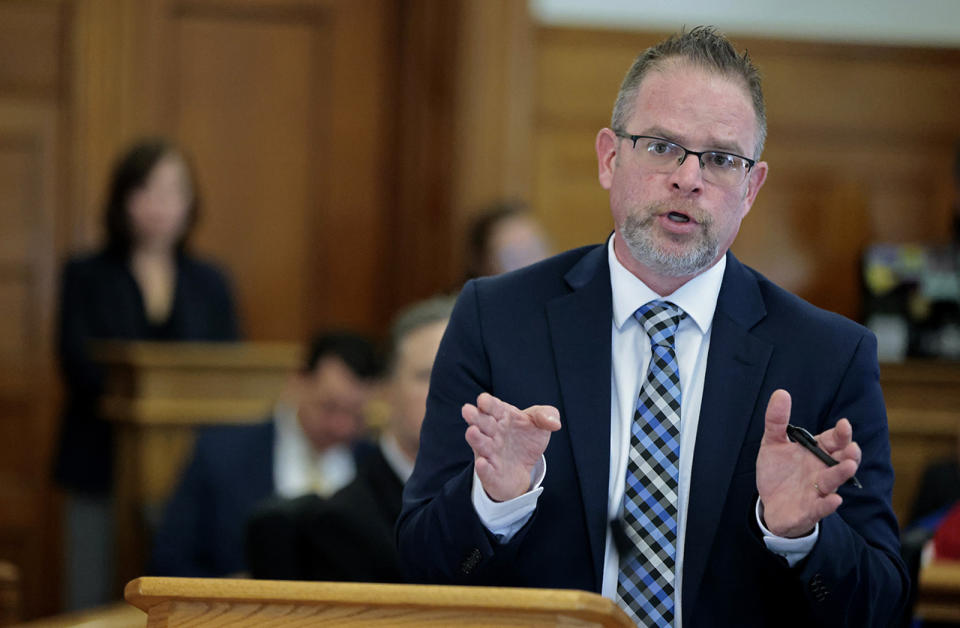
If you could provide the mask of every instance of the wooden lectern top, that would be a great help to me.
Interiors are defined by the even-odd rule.
[[[300,366],[303,347],[294,343],[208,342],[138,342],[102,341],[95,344],[93,353],[97,361],[109,370],[101,408],[106,417],[121,424],[162,425],[193,425],[248,422],[262,420],[280,393],[286,378]]]
[[[299,366],[303,348],[300,344],[279,342],[167,342],[102,340],[96,342],[93,353],[96,360],[104,364],[132,364],[144,367],[207,367],[214,368],[254,366],[264,368],[294,369]]]
[[[627,615],[609,599],[584,591],[541,589],[352,583],[298,582],[222,579],[141,577],[132,581],[125,588],[125,599],[148,614],[148,628],[229,624],[239,626],[281,625],[286,626],[326,625],[347,626],[429,626],[488,627],[521,626],[634,627]]]

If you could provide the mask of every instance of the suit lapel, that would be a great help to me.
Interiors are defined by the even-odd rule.
[[[713,322],[690,484],[690,492],[685,537],[682,601],[686,617],[692,617],[710,553],[735,466],[740,455],[746,432],[758,401],[758,395],[773,346],[751,334],[750,329],[767,314],[756,279],[729,253],[727,265]]]
[[[554,349],[563,407],[562,421],[570,441],[584,509],[598,590],[601,582],[606,537],[609,470],[612,300],[606,246],[598,246],[584,257],[565,277],[573,292],[548,303],[547,309],[551,338]]]

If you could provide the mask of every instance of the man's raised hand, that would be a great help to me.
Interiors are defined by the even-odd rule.
[[[486,493],[491,499],[500,502],[515,498],[527,492],[530,488],[532,470],[547,447],[551,433],[560,429],[559,411],[551,406],[540,405],[521,410],[487,393],[480,393],[475,404],[463,404],[462,417],[469,425],[465,434],[465,439],[474,452],[476,472]]]
[[[771,532],[780,537],[799,537],[810,533],[818,521],[835,511],[843,501],[836,492],[839,487],[855,474],[861,458],[860,448],[852,439],[852,427],[847,419],[840,419],[834,427],[815,436],[819,446],[840,463],[830,468],[804,448],[788,439],[786,429],[791,413],[791,397],[785,390],[777,390],[771,396],[765,416],[765,429],[756,464],[756,478],[758,491],[763,508],[764,523]]]

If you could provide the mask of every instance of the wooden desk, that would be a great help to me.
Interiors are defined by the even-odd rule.
[[[939,458],[957,455],[960,430],[960,362],[911,361],[900,364],[881,364],[881,383],[887,407],[891,445],[891,458],[896,477],[893,495],[893,507],[901,525],[905,524],[924,470],[929,463]]]
[[[82,626],[84,628],[144,628],[147,623],[147,616],[143,611],[124,602],[118,602],[88,610],[61,614],[36,620],[18,625],[22,628],[73,628]]]
[[[115,422],[116,444],[116,505],[118,590],[131,579],[143,573],[149,549],[149,532],[144,512],[159,509],[173,488],[192,449],[195,426],[259,421],[268,415],[287,377],[299,367],[302,348],[296,344],[262,343],[137,343],[101,343],[95,350],[96,359],[107,367],[108,375],[103,405],[104,415]]]
[[[363,627],[407,626],[471,628],[513,626],[535,627],[558,626],[634,628],[626,614],[609,599],[585,591],[508,588],[369,584],[363,583],[291,582],[249,580],[172,578],[140,578],[127,584],[125,598],[148,614],[148,628],[187,626],[196,627],[228,624],[232,626],[259,626],[263,625]]]

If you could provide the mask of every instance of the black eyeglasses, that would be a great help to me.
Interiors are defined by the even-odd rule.
[[[698,159],[704,180],[724,187],[733,187],[741,184],[756,161],[740,155],[722,151],[692,151],[674,142],[654,136],[634,135],[619,131],[614,131],[618,137],[631,140],[636,150],[639,140],[645,140],[640,146],[639,156],[644,166],[660,173],[669,174],[685,162],[688,155],[695,155]]]

